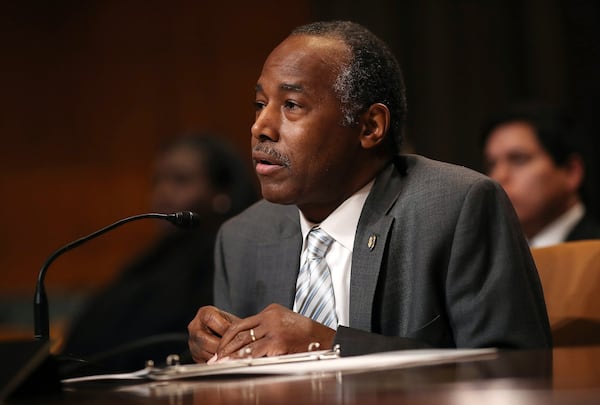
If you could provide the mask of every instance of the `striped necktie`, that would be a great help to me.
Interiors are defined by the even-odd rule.
[[[310,318],[331,328],[336,329],[338,321],[335,309],[335,299],[332,281],[329,267],[324,257],[334,240],[324,231],[319,227],[311,229],[308,235],[307,242],[307,254],[305,260],[300,269],[297,280],[295,301],[298,312]]]

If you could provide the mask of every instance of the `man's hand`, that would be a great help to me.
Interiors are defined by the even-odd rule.
[[[307,351],[309,343],[318,342],[321,349],[328,349],[332,347],[335,334],[335,330],[316,322],[309,318],[294,312],[278,304],[271,304],[258,314],[244,319],[234,321],[222,336],[220,340],[212,340],[209,352],[212,352],[214,342],[218,343],[216,350],[219,359],[226,357],[238,357],[240,349],[250,348],[252,357],[272,356]]]
[[[204,362],[213,357],[217,351],[221,338],[227,331],[234,322],[241,321],[238,317],[221,310],[213,306],[204,306],[199,309],[195,317],[188,325],[189,336],[188,341],[189,348],[193,359],[197,362]]]

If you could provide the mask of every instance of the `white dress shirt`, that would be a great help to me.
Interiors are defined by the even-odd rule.
[[[346,200],[320,224],[315,224],[308,221],[300,211],[300,222],[303,239],[303,244],[300,263],[304,263],[307,252],[306,247],[307,236],[313,226],[318,225],[335,240],[324,258],[330,268],[334,292],[336,312],[339,325],[349,326],[349,296],[353,246],[360,215],[369,193],[374,183],[373,180]],[[294,311],[298,312],[298,309],[294,303]]]

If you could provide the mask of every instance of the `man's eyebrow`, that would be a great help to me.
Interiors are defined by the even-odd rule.
[[[287,83],[282,83],[279,87],[280,90],[287,91],[302,93],[305,91],[304,87],[300,85]],[[255,87],[255,92],[263,92],[263,88],[261,84],[257,84]]]
[[[304,90],[303,86],[295,84],[284,83],[279,86],[281,90],[296,92],[302,93]]]

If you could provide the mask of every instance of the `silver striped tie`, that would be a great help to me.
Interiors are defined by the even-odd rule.
[[[333,241],[333,239],[324,231],[320,228],[314,228],[308,233],[307,244],[307,253],[306,258],[300,269],[297,280],[295,302],[299,313],[308,317],[331,328],[336,329],[338,321],[335,309],[335,299],[330,270],[324,258]]]

